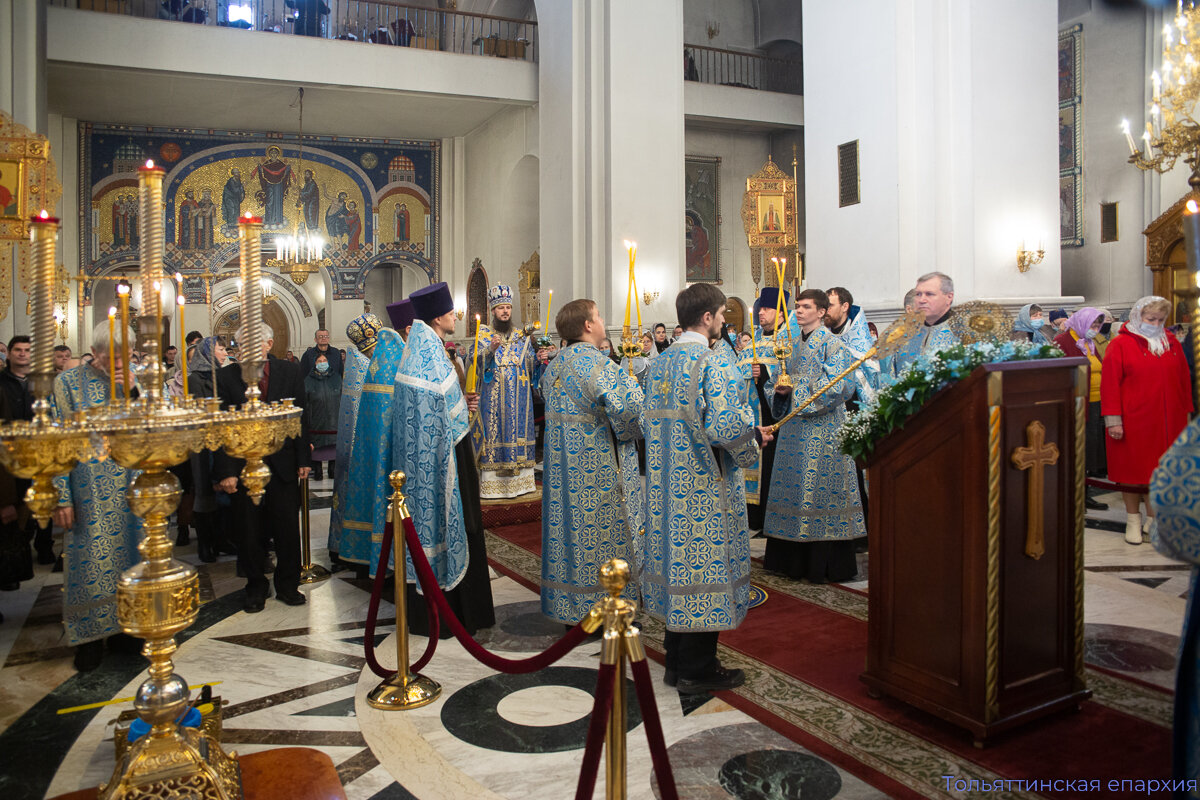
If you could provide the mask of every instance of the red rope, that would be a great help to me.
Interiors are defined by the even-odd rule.
[[[569,631],[558,641],[541,653],[525,659],[509,659],[498,656],[486,650],[475,641],[456,617],[437,582],[410,517],[404,524],[410,559],[414,565],[420,583],[431,606],[436,605],[457,639],[470,654],[486,666],[497,671],[512,674],[522,674],[536,672],[558,661],[586,638],[587,634],[579,623]],[[431,629],[431,638],[436,638],[436,629]]]
[[[370,599],[364,638],[365,655],[369,667],[376,675],[385,680],[390,679],[396,675],[396,671],[387,670],[375,658],[375,632],[379,605],[386,577],[388,557],[392,550],[393,536],[393,525],[389,522],[385,526],[379,561]],[[428,663],[436,650],[438,638],[434,633],[429,638],[425,651],[421,658],[408,668],[411,673],[416,673]],[[430,630],[434,632],[438,631],[438,620],[437,609],[430,603],[428,615],[430,622]],[[400,635],[401,621],[397,617],[397,635]]]
[[[616,673],[616,664],[603,664],[599,665],[593,709],[590,720],[583,759],[576,794],[576,800],[591,800],[597,779],[600,758],[609,717],[611,713]]]
[[[660,718],[657,709],[652,680],[650,675],[647,660],[631,662],[632,673],[646,733],[652,761],[660,791],[661,800],[678,800],[678,795],[666,747]]]

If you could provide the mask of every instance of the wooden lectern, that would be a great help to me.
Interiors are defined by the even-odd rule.
[[[918,414],[879,442],[866,461],[869,488],[869,615],[867,668],[862,678],[872,696],[891,695],[970,731],[980,747],[989,736],[1064,708],[1075,708],[1091,695],[1084,682],[1083,602],[1084,434],[1088,388],[1088,364],[1082,357],[983,365],[962,381],[939,392]]]

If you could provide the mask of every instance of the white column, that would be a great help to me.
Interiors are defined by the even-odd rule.
[[[682,0],[663,0],[650,4],[629,0],[558,0],[538,5],[541,52],[539,71],[540,233],[543,289],[553,289],[562,302],[582,296],[596,300],[610,326],[621,324],[628,277],[623,239],[637,240],[639,248],[639,280],[663,291],[657,305],[643,312],[643,322],[674,318],[673,300],[684,279],[682,224],[684,136],[682,62]]]
[[[1057,8],[1052,0],[1018,0],[998,6],[979,0],[899,0],[863,14],[854,4],[810,3],[804,6],[807,245],[812,285],[844,284],[867,306],[896,305],[918,275],[939,269],[955,278],[958,300],[1059,296],[1061,290],[1058,232],[1056,48]],[[854,140],[860,143],[861,204],[838,206],[837,145]],[[1047,251],[1044,262],[1023,274],[1014,263],[1019,244],[1034,250],[1040,237]],[[848,38],[855,40],[855,57],[847,59],[843,43]]]

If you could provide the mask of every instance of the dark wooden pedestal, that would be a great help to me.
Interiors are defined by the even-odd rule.
[[[245,800],[347,800],[331,758],[320,751],[309,748],[288,747],[268,750],[239,757]],[[58,796],[52,800],[95,800],[99,794],[96,787]]]
[[[971,731],[978,746],[989,736],[1061,709],[1074,708],[1091,695],[1083,680],[1083,595],[1084,435],[1088,382],[1084,359],[1058,360],[987,365],[943,391],[902,428],[882,440],[866,462],[870,492],[869,633],[867,668],[862,677],[871,695],[888,694]],[[1057,461],[1040,466],[1042,555],[1033,558],[1029,502],[1037,493],[1030,474],[1013,463],[1014,450],[1028,446],[1032,422],[1044,427],[1044,440],[1057,448]]]

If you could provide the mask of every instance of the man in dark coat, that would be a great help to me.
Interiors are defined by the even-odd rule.
[[[315,335],[315,344],[311,347],[301,356],[300,363],[301,374],[305,376],[312,372],[318,355],[325,355],[330,365],[330,371],[344,377],[344,354],[340,349],[330,344],[330,332],[324,328],[320,328]]]
[[[310,475],[311,463],[307,413],[304,413],[300,437],[287,439],[280,450],[264,459],[272,474],[260,503],[255,506],[238,479],[245,461],[230,457],[222,450],[213,455],[212,480],[231,496],[235,515],[242,523],[237,559],[247,581],[244,609],[248,614],[263,610],[270,590],[265,573],[268,542],[273,540],[277,559],[274,581],[277,598],[288,605],[303,605],[307,599],[298,589],[301,568],[299,518],[301,501],[299,480]],[[297,364],[267,356],[273,344],[273,332],[264,325],[259,384],[262,400],[267,403],[291,397],[302,409],[305,401],[303,376]],[[217,386],[223,408],[245,403],[247,386],[239,363],[218,369]]]

